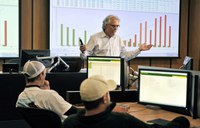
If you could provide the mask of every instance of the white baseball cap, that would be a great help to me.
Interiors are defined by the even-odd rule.
[[[80,95],[82,100],[85,101],[94,101],[101,98],[104,95],[109,91],[116,89],[116,84],[114,80],[107,80],[103,77],[105,76],[97,75],[93,75],[82,82],[80,88]]]
[[[22,73],[25,74],[29,75],[28,76],[28,79],[34,78],[35,77],[42,73],[45,69],[45,67],[41,62],[37,61],[27,61],[24,66],[23,69]]]

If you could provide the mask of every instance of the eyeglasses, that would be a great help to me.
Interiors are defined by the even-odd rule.
[[[115,25],[109,24],[112,28],[117,28],[121,26],[119,25]]]

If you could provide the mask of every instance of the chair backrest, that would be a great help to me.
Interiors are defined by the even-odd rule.
[[[62,125],[60,117],[55,113],[52,111],[44,109],[33,108],[23,107],[17,107],[17,109],[20,113],[24,119],[31,127],[32,128],[61,128],[61,123]]]

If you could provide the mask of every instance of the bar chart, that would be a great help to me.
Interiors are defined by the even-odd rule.
[[[19,57],[19,7],[18,0],[11,0],[5,1],[7,0],[3,0],[1,1],[0,2],[0,57],[3,58],[15,57]]]
[[[60,29],[60,46],[72,46],[77,47],[75,46],[80,46],[79,41],[78,43],[77,39],[82,39],[84,40],[84,44],[86,44],[87,38],[87,33],[86,29],[83,33],[84,34],[83,38],[79,37],[76,36],[76,29],[75,29],[68,27],[64,27],[63,24],[61,24]],[[70,34],[71,36],[72,41],[70,43]],[[72,34],[69,33],[71,32]]]
[[[135,0],[73,0],[51,0],[50,29],[50,47],[52,55],[80,56],[79,45],[79,39],[81,38],[86,45],[90,37],[90,36],[98,32],[102,31],[102,22],[106,16],[111,14],[120,17],[120,27],[118,30],[117,34],[122,38],[122,42],[128,51],[136,50],[140,45],[144,43],[153,45],[152,49],[147,52],[143,52],[138,56],[145,57],[177,57],[179,54],[179,23],[180,25],[179,16],[180,0],[171,0],[164,2],[161,0],[151,0],[147,1]]]
[[[159,24],[157,18],[155,18],[153,29],[148,29],[148,23],[146,20],[144,23],[140,23],[139,25],[140,27],[139,31],[139,35],[135,34],[133,34],[134,36],[127,41],[125,39],[123,42],[126,47],[137,47],[141,44],[144,43],[153,45],[153,47],[166,47],[170,48],[171,46],[171,40],[172,34],[171,32],[172,28],[171,26],[167,26],[167,15],[164,15],[164,21],[162,20],[163,18],[161,15],[159,18]],[[161,25],[164,24],[164,27]],[[154,32],[154,37],[153,35]],[[162,35],[163,32],[163,37]]]

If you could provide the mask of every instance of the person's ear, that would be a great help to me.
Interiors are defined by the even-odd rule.
[[[46,76],[46,72],[44,71],[40,74],[43,75],[45,78]]]
[[[40,75],[38,77],[39,80],[41,80],[43,75],[41,72]]]
[[[45,71],[41,72],[38,78],[39,79],[41,80],[44,76],[45,78],[46,73],[45,75]]]

